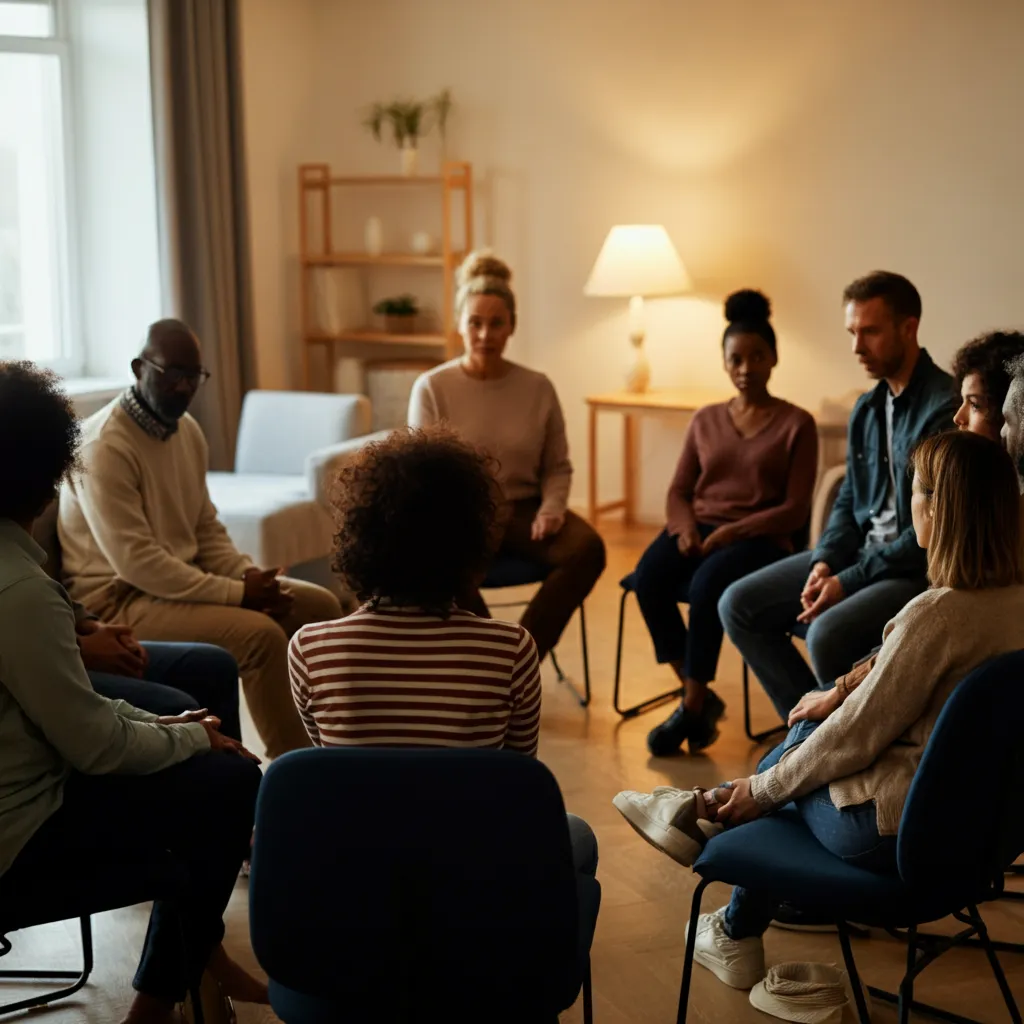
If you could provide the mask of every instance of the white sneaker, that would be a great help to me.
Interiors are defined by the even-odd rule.
[[[636,791],[622,791],[614,797],[613,804],[642,838],[683,865],[689,868],[700,855],[708,839],[722,831],[722,826],[704,819],[698,820],[696,812],[696,797],[693,791],[661,786],[649,794]]]
[[[731,987],[742,990],[749,990],[765,977],[764,947],[762,938],[757,936],[735,941],[726,934],[723,922],[726,906],[717,911],[699,916],[694,952],[694,960],[712,971],[719,980]]]

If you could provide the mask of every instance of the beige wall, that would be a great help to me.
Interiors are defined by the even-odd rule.
[[[726,291],[746,284],[763,288],[774,299],[781,354],[777,392],[810,407],[863,385],[842,331],[838,295],[848,279],[878,266],[901,271],[917,282],[924,298],[923,340],[945,362],[959,343],[984,328],[1024,324],[1024,136],[1019,127],[1024,101],[1024,5],[1014,0],[828,0],[732,0],[727,5],[684,0],[525,0],[500,6],[472,0],[376,0],[372,3],[245,1],[248,118],[261,379],[266,386],[291,385],[296,379],[294,163],[320,158],[356,171],[392,170],[396,153],[372,142],[358,124],[365,104],[403,94],[427,95],[449,85],[458,103],[451,135],[451,155],[472,161],[480,178],[480,234],[514,265],[522,310],[514,354],[551,375],[563,399],[578,469],[575,499],[582,502],[586,479],[584,394],[618,388],[627,358],[625,301],[584,299],[581,288],[607,229],[616,222],[664,222],[697,285],[695,297],[649,304],[649,349],[655,385],[720,385],[720,303]],[[645,430],[642,510],[657,521],[682,426],[670,420]],[[601,487],[610,495],[618,462],[618,431],[606,424]],[[436,145],[428,139],[423,159],[436,160]]]

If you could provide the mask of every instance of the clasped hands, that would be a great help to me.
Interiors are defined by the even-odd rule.
[[[696,527],[688,527],[676,537],[679,552],[685,557],[706,557],[715,551],[735,543],[740,537],[736,524],[727,524],[715,528],[706,538],[702,539]]]
[[[808,625],[828,609],[842,601],[845,595],[842,584],[825,562],[816,562],[812,568],[800,597],[803,610],[797,617],[797,622]]]
[[[279,577],[282,569],[261,569],[253,567],[243,573],[244,594],[241,607],[262,612],[273,618],[281,618],[289,612],[295,597],[289,592],[282,588]]]
[[[238,754],[260,764],[260,758],[254,754],[238,741],[224,735],[219,731],[221,723],[220,719],[210,714],[209,709],[203,709],[188,711],[175,716],[161,716],[157,718],[156,724],[170,726],[197,723],[203,726],[209,739],[211,751],[224,751]]]

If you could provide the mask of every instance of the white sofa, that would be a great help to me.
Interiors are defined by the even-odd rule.
[[[288,568],[321,562],[331,553],[333,526],[327,502],[328,476],[369,439],[371,406],[366,396],[254,390],[245,395],[239,429],[234,472],[210,472],[207,479],[211,498],[234,544],[261,566]]]

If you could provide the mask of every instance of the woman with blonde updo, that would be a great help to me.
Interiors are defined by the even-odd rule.
[[[590,592],[606,565],[603,541],[589,524],[566,508],[572,475],[562,411],[554,388],[547,376],[505,359],[504,351],[516,325],[516,304],[509,267],[488,252],[471,252],[458,271],[456,305],[459,330],[465,345],[465,354],[424,374],[415,383],[410,397],[409,426],[422,428],[446,422],[466,440],[488,452],[498,462],[498,476],[507,506],[500,552],[549,566],[552,571],[527,607],[521,622],[535,640],[541,660],[554,647],[573,613]],[[490,614],[478,590],[459,600],[466,609],[486,617]]]

